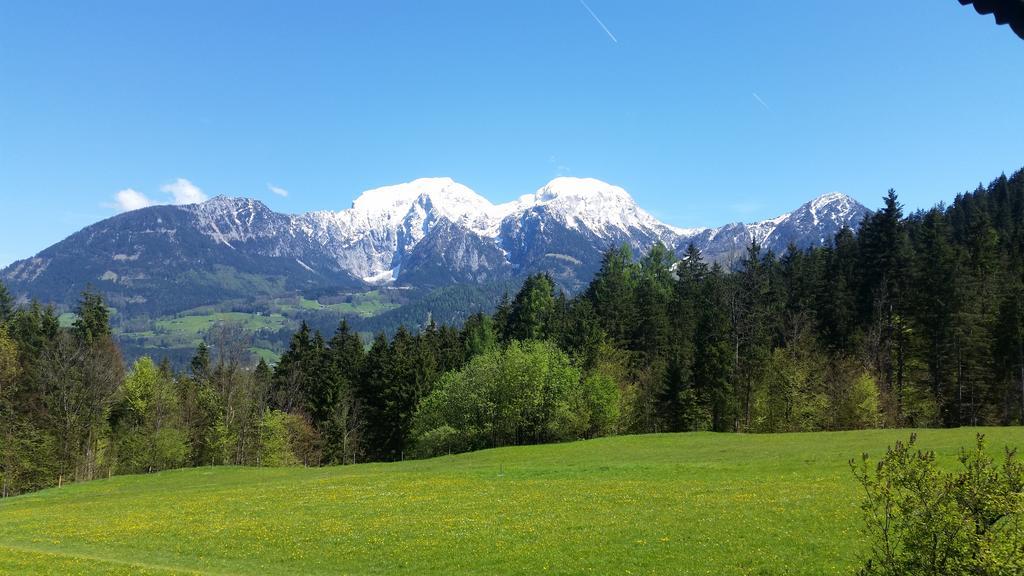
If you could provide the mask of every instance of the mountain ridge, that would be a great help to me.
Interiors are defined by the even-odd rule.
[[[601,253],[623,242],[640,254],[659,241],[678,254],[693,242],[709,260],[732,266],[752,240],[779,253],[791,242],[802,248],[827,243],[842,226],[855,227],[868,210],[847,194],[825,193],[778,217],[750,224],[732,223],[713,228],[679,228],[660,221],[641,207],[625,189],[594,178],[560,177],[510,202],[496,204],[449,177],[420,179],[365,191],[346,209],[283,214],[255,199],[219,196],[197,204],[151,206],[119,214],[86,227],[28,259],[18,261],[0,271],[0,277],[16,294],[70,307],[83,289],[90,285],[104,293],[113,306],[161,315],[230,298],[270,297],[312,290],[359,290],[388,285],[434,288],[457,284],[501,281],[540,271],[549,273],[570,292],[586,283],[599,266]]]
[[[644,210],[624,189],[593,178],[557,177],[534,192],[502,204],[494,204],[468,187],[448,177],[433,177],[367,190],[354,200],[349,208],[337,211],[321,210],[289,215],[307,235],[318,238],[325,247],[335,252],[365,252],[368,257],[362,262],[349,261],[340,265],[370,284],[396,282],[401,269],[401,255],[412,251],[442,219],[483,239],[496,239],[498,248],[505,252],[501,236],[507,220],[519,221],[540,213],[555,219],[570,230],[584,229],[598,238],[630,237],[635,229],[677,250],[690,241],[700,242],[703,234],[711,245],[722,231],[742,227],[751,239],[765,245],[788,219],[800,212],[810,217],[812,227],[818,225],[817,211],[839,205],[842,209],[830,211],[836,228],[854,223],[848,214],[861,215],[865,212],[857,201],[842,193],[832,192],[820,195],[794,211],[769,219],[751,223],[735,222],[716,227],[698,228],[681,228],[660,221]],[[195,206],[203,207],[211,203],[221,205],[234,201],[269,209],[256,199],[220,197]],[[210,237],[223,241],[225,235],[211,222]]]

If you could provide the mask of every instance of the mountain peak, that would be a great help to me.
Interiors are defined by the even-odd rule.
[[[218,195],[214,197],[199,203],[179,205],[179,206],[197,208],[203,210],[217,209],[266,208],[264,204],[258,200],[245,197],[233,197],[222,195]]]
[[[664,224],[642,209],[625,189],[594,178],[557,177],[533,193],[520,197],[512,212],[544,211],[558,218],[570,229],[587,228],[602,238],[629,233],[633,230],[645,230],[659,237],[665,234],[678,233],[678,230]]]
[[[375,188],[365,191],[353,202],[351,210],[363,214],[395,219],[404,217],[414,205],[430,205],[451,220],[455,221],[473,212],[489,212],[494,206],[487,200],[468,187],[459,183],[448,177],[435,177],[433,178],[420,178],[409,182]]]
[[[562,176],[553,179],[532,195],[527,195],[523,198],[530,198],[536,203],[549,202],[557,199],[576,198],[593,201],[609,198],[615,198],[632,201],[632,197],[622,188],[594,178],[586,178]]]
[[[841,222],[846,223],[853,221],[865,211],[864,207],[851,197],[839,192],[829,192],[821,195],[805,204],[795,213],[805,218],[809,217],[813,225],[817,225],[822,220],[837,224]]]
[[[840,192],[829,192],[820,195],[806,204],[813,210],[816,210],[829,205],[840,205],[849,206],[857,203],[852,197]]]

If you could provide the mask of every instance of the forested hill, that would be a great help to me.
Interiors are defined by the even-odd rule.
[[[244,340],[228,325],[212,331],[185,373],[143,358],[125,375],[102,299],[87,293],[73,327],[61,329],[53,312],[37,305],[15,308],[5,291],[0,291],[0,460],[5,493],[108,474],[204,464],[341,463],[636,432],[698,430],[759,432],[877,427],[1024,423],[1024,170],[930,210],[905,215],[894,192],[854,230],[843,228],[827,245],[776,253],[751,243],[734,273],[708,262],[692,244],[680,259],[658,242],[639,260],[628,246],[605,252],[598,273],[579,295],[569,298],[544,274],[532,275],[491,314],[474,314],[457,327],[431,325],[418,332],[402,329],[367,342],[343,323],[332,336],[301,327],[278,364],[248,368]]]

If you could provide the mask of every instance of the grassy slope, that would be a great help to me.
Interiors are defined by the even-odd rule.
[[[865,450],[877,456],[908,431],[855,432],[770,435],[675,434],[609,438],[571,444],[501,449],[423,461],[313,469],[205,468],[101,480],[0,501],[0,573],[35,574],[180,574],[197,573],[220,574],[513,574],[850,574],[860,553],[858,496],[846,462]],[[972,443],[976,429],[922,431],[920,443],[952,466],[958,447]],[[993,449],[1024,444],[1024,428],[985,429]]]
[[[190,354],[216,324],[227,322],[237,324],[247,331],[253,333],[264,331],[274,332],[282,329],[297,330],[302,319],[310,312],[335,314],[339,322],[343,316],[356,315],[366,318],[392,310],[400,306],[387,300],[379,290],[345,295],[349,301],[326,304],[302,297],[282,298],[273,301],[264,313],[234,312],[218,311],[216,306],[208,306],[187,311],[177,315],[154,320],[147,331],[118,332],[120,336],[142,347],[144,351],[159,359],[165,349],[183,350]],[[249,350],[271,363],[276,362],[282,350],[274,350],[256,345]],[[58,318],[62,326],[70,326],[77,317],[72,313],[64,313]]]

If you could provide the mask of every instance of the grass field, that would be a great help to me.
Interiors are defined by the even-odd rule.
[[[188,357],[216,325],[223,323],[235,324],[257,337],[250,351],[270,363],[276,362],[287,343],[280,342],[280,338],[267,335],[282,330],[295,331],[311,312],[340,320],[347,316],[370,317],[400,307],[392,298],[377,290],[360,293],[343,293],[324,298],[325,302],[297,296],[264,302],[266,310],[262,313],[219,310],[219,306],[205,306],[189,310],[176,315],[130,324],[130,329],[122,329],[115,324],[115,330],[122,342],[128,342],[139,347],[137,352],[159,359],[167,354]],[[58,318],[62,326],[70,326],[77,317],[72,313],[65,313]],[[238,301],[223,304],[227,309],[245,304]]]
[[[247,331],[254,332],[262,329],[277,330],[286,326],[287,321],[283,315],[279,314],[260,315],[235,312],[221,312],[207,315],[184,316],[156,321],[156,326],[158,331],[179,335],[184,335],[194,338],[196,344],[215,325],[219,323],[233,323],[238,324]]]
[[[422,461],[311,469],[203,468],[115,478],[59,488],[0,501],[0,574],[620,574],[805,575],[852,574],[862,551],[857,490],[846,462],[865,450],[878,457],[891,442],[908,437],[908,430],[771,435],[671,434],[609,438],[569,444],[500,449]],[[920,431],[920,446],[936,450],[942,462],[953,467],[958,447],[972,444],[977,429]],[[984,429],[995,452],[1005,445],[1024,446],[1024,428]]]
[[[275,304],[279,311],[292,314],[304,311],[329,311],[340,314],[353,314],[365,317],[371,317],[399,307],[399,305],[386,300],[378,290],[349,294],[346,301],[324,304],[317,300],[312,300],[302,297],[290,299],[279,299]]]

